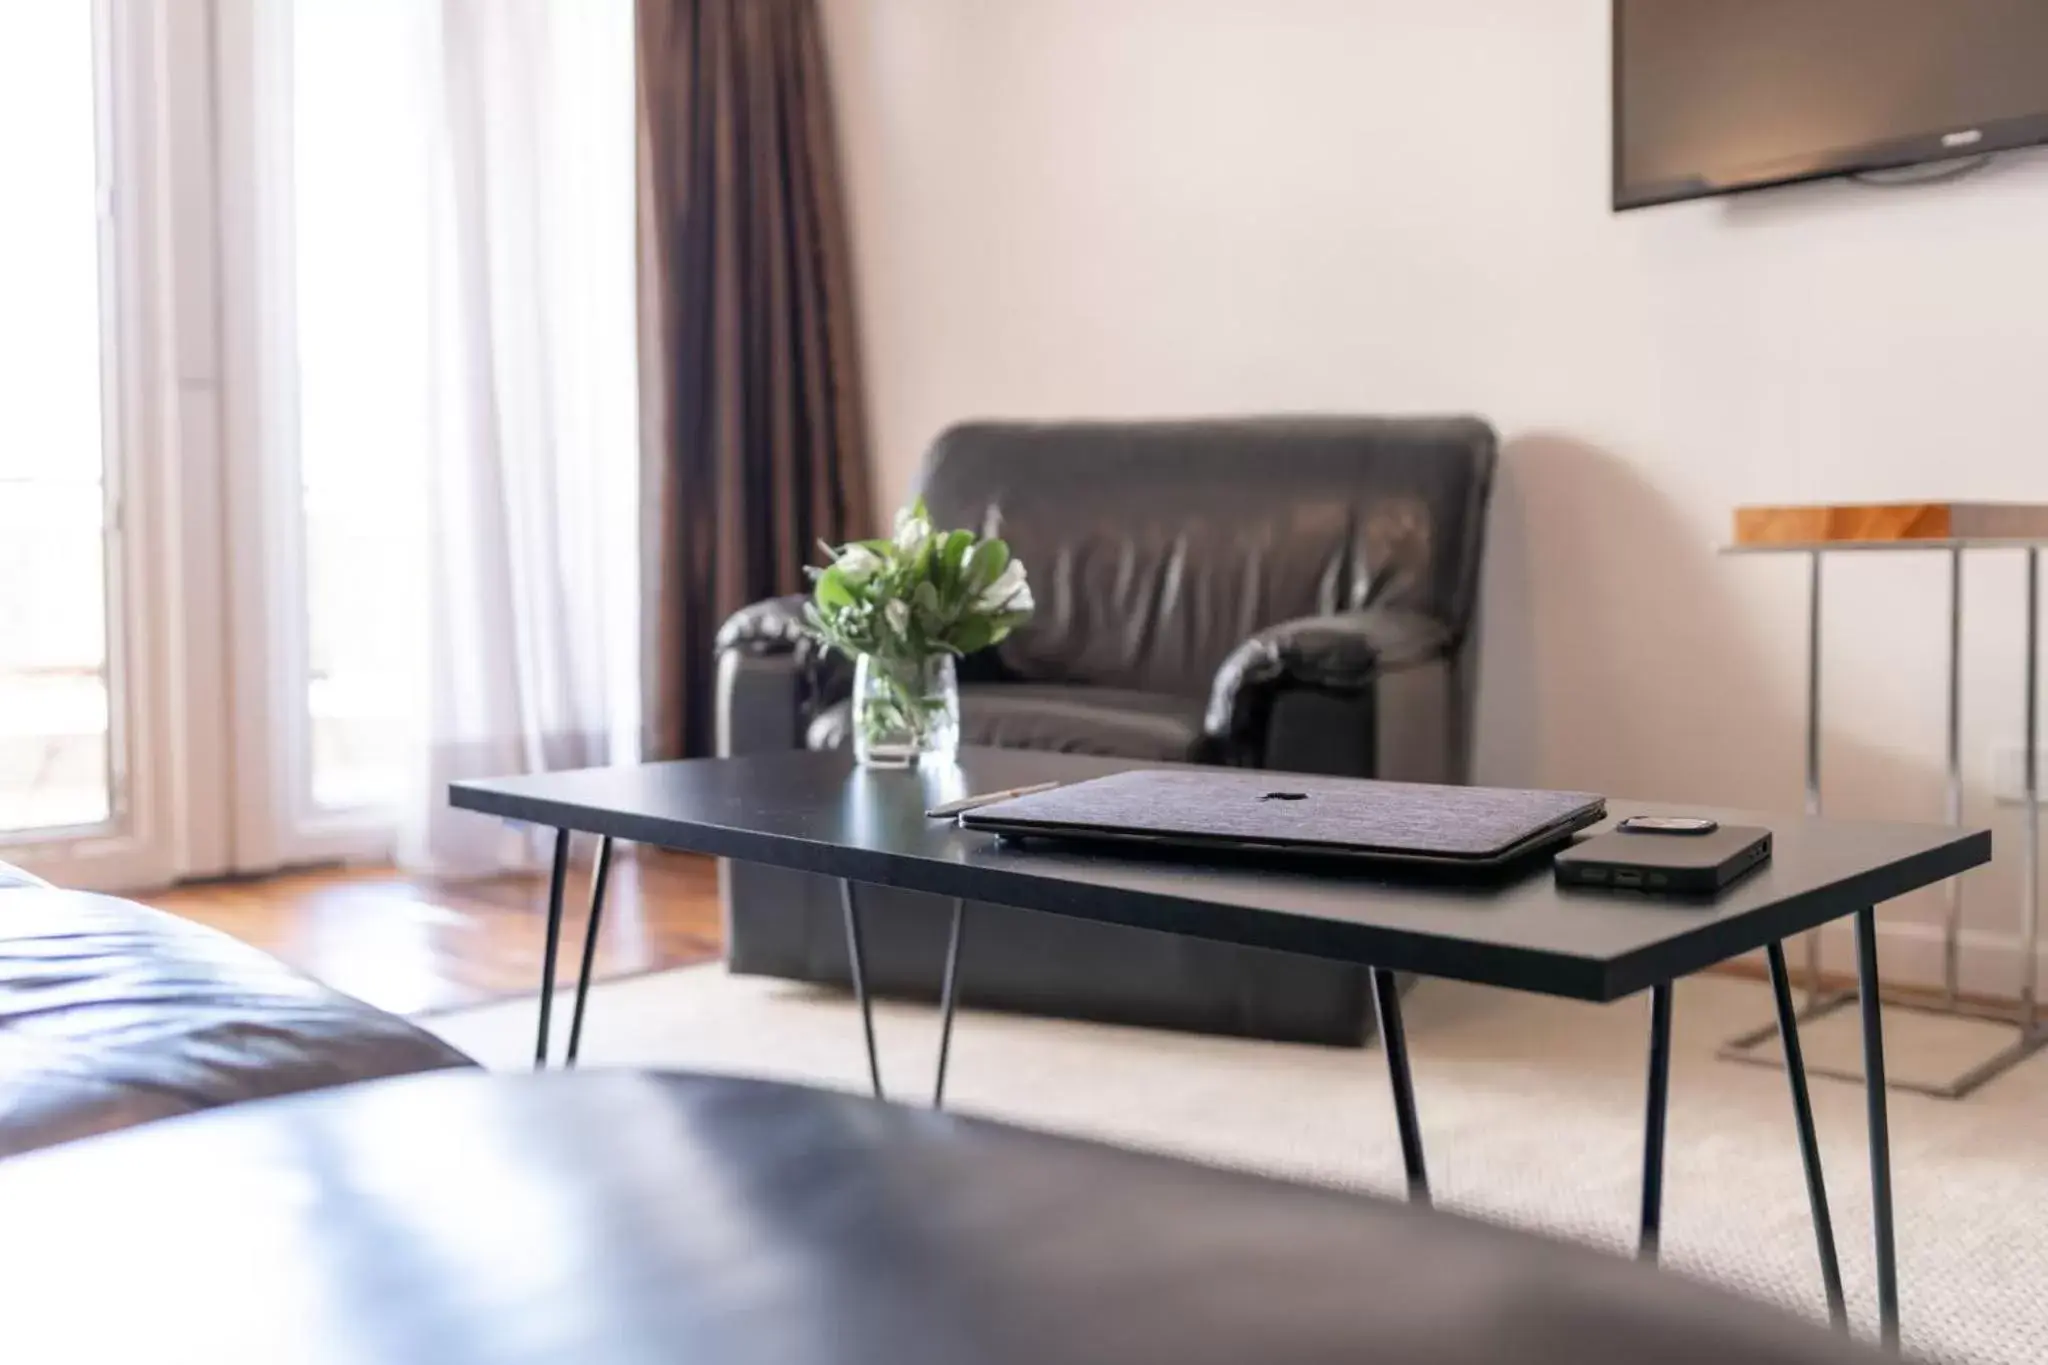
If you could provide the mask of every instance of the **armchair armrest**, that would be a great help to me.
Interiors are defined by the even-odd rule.
[[[766,599],[749,605],[733,613],[721,626],[715,638],[714,647],[718,654],[739,648],[760,652],[795,652],[809,642],[803,631],[803,605],[807,599],[801,594]]]
[[[734,613],[720,628],[713,642],[718,659],[717,681],[718,751],[722,756],[801,746],[803,733],[816,714],[852,693],[852,665],[812,639],[803,629],[804,595],[792,595],[756,602]]]
[[[1213,682],[1204,724],[1209,741],[1226,762],[1263,766],[1272,748],[1270,729],[1276,705],[1290,693],[1311,693],[1339,702],[1352,697],[1370,704],[1380,682],[1387,676],[1448,658],[1456,644],[1445,625],[1423,614],[1399,608],[1373,608],[1294,620],[1263,630],[1241,644],[1221,665]]]

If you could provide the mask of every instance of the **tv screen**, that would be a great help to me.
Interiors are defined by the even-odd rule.
[[[1613,202],[1617,210],[1829,175],[1900,166],[2048,141],[2048,0],[1613,0]]]

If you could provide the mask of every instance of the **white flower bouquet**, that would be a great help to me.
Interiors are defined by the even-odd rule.
[[[897,514],[893,537],[824,547],[832,563],[809,571],[816,582],[804,615],[812,636],[856,661],[855,738],[862,761],[893,763],[950,749],[957,744],[958,714],[951,660],[997,644],[1030,617],[1034,606],[1025,569],[1003,540],[962,530],[936,531],[922,499]]]

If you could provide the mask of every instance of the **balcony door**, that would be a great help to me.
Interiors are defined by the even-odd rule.
[[[0,163],[9,175],[8,211],[0,215],[0,857],[67,884],[127,890],[176,880],[389,854],[400,803],[419,792],[434,374],[437,128],[450,7],[426,0],[54,0],[0,5]],[[573,365],[626,375],[608,448],[631,446],[631,0],[524,7],[532,22],[550,25],[543,76],[570,126],[539,128],[616,152],[589,158],[600,240],[575,240],[563,266],[573,296],[603,295],[602,343],[563,345]],[[615,522],[633,525],[629,466],[601,494],[619,502]],[[604,288],[578,289],[579,273],[600,260]],[[631,536],[620,536],[618,576],[631,581]]]
[[[144,504],[156,490],[158,442],[177,421],[181,383],[203,391],[208,375],[178,372],[170,339],[169,261],[180,245],[175,233],[150,231],[162,182],[146,133],[169,108],[150,79],[152,57],[170,37],[143,7],[63,3],[0,5],[0,162],[8,177],[7,209],[0,220],[0,370],[6,377],[0,406],[0,858],[86,885],[146,884],[170,877],[188,849],[220,831],[195,831],[180,821],[171,752],[177,662],[169,651],[179,581],[173,527]]]

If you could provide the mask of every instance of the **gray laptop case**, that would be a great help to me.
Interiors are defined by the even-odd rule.
[[[1012,835],[1138,841],[1178,846],[1262,849],[1316,855],[1481,866],[1502,862],[1557,843],[1604,816],[1604,800],[1596,794],[1386,782],[1235,769],[1130,771],[979,807],[960,816],[962,826]]]

